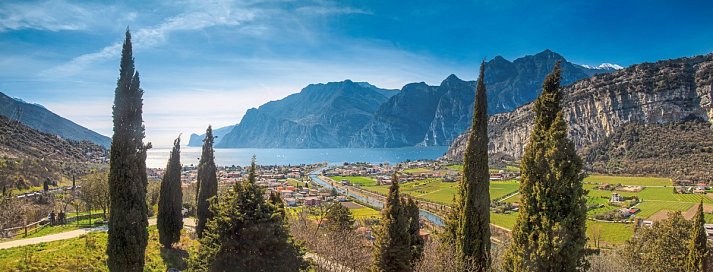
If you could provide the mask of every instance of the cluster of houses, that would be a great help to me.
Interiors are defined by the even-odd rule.
[[[677,193],[682,194],[703,194],[707,193],[710,188],[707,183],[703,182],[694,183],[692,182],[687,182],[681,183],[681,181],[678,182],[679,186],[674,187]]]
[[[332,191],[324,188],[319,189],[306,187],[297,187],[284,183],[275,187],[268,187],[268,191],[276,192],[281,196],[286,206],[290,207],[305,206],[309,207],[314,206],[320,206],[323,202],[338,201],[347,201],[346,196],[334,194]]]

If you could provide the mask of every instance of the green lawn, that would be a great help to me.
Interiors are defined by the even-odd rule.
[[[368,177],[358,176],[335,176],[331,177],[335,182],[339,183],[343,180],[347,180],[352,184],[358,184],[363,187],[374,186],[376,186],[376,180],[372,178]]]
[[[108,271],[106,264],[106,248],[107,232],[95,232],[76,238],[65,240],[0,250],[0,271]],[[146,260],[145,271],[165,271],[169,268],[185,269],[185,260],[190,252],[197,250],[198,242],[190,239],[185,233],[182,235],[178,250],[169,250],[163,249],[158,240],[158,232],[155,226],[149,228],[149,242],[146,251]]]
[[[611,184],[633,185],[640,186],[672,186],[672,181],[668,178],[646,177],[635,177],[615,176],[595,175],[591,175],[584,179],[584,182],[597,183],[602,184],[606,183]]]

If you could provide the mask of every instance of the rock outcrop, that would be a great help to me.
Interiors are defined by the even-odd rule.
[[[586,153],[589,147],[614,133],[625,124],[664,124],[686,120],[699,120],[710,123],[713,118],[712,100],[713,96],[713,54],[708,55],[640,64],[609,74],[597,75],[591,78],[582,80],[563,88],[563,103],[564,114],[569,126],[569,135],[581,153]],[[489,118],[490,153],[500,153],[519,158],[522,154],[530,133],[534,116],[530,103],[510,112],[497,114]],[[444,158],[451,160],[462,160],[467,130],[450,147]]]

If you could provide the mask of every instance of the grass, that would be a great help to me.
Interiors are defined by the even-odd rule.
[[[428,201],[445,204],[449,205],[453,203],[453,198],[455,194],[457,183],[453,182],[443,182],[442,179],[426,179],[417,181],[404,183],[400,184],[400,192],[406,194]],[[515,181],[490,181],[490,199],[497,199],[513,193],[517,191],[519,184]],[[364,189],[375,192],[379,194],[386,195],[389,189],[389,185],[383,185],[381,186],[375,186],[364,188]]]
[[[25,234],[16,236],[13,240],[18,239],[31,238],[38,237],[65,232],[78,229],[85,228],[94,227],[96,226],[90,223],[89,219],[85,219],[78,222],[74,222],[64,225],[60,225],[52,226],[46,225],[42,227],[35,231],[29,231],[27,236],[23,235]],[[102,219],[92,219],[92,223]]]
[[[500,214],[492,212],[490,214],[490,220],[492,224],[505,228],[512,230],[515,225],[516,221],[518,217],[518,213]]]
[[[373,209],[368,207],[364,207],[360,208],[350,209],[350,211],[355,219],[360,220],[372,218],[377,218],[381,217],[379,211]]]
[[[612,184],[632,185],[639,186],[672,186],[672,180],[667,178],[647,177],[636,177],[616,176],[594,175],[590,175],[584,179],[584,182],[603,184],[605,183]]]
[[[65,240],[0,250],[0,271],[108,271],[106,264],[106,254],[107,232],[94,232],[75,238]],[[145,271],[165,271],[170,268],[174,268],[182,270],[186,268],[186,261],[189,252],[195,252],[198,247],[198,242],[189,238],[187,234],[183,233],[177,249],[171,250],[163,249],[158,240],[158,231],[154,225],[149,230],[149,239],[146,251],[146,260]]]
[[[376,182],[373,178],[360,176],[333,176],[335,177],[331,177],[334,181],[339,183],[343,180],[347,180],[348,181],[352,184],[358,184],[363,187],[374,186],[376,186]]]
[[[595,232],[599,231],[601,236],[600,239],[601,242],[611,245],[622,244],[633,236],[633,224],[612,223],[600,222],[588,220],[587,223],[587,235],[589,239],[588,243],[593,244],[593,238]]]
[[[695,203],[685,202],[674,202],[652,201],[642,201],[637,207],[642,210],[636,216],[643,218],[648,218],[653,215],[662,210],[677,211],[685,211],[692,207]]]
[[[447,168],[461,172],[463,169],[463,165],[459,164],[455,164],[457,165],[450,165],[446,166]]]
[[[304,182],[302,182],[293,178],[287,178],[286,180],[287,184],[291,186],[298,187],[304,186]]]
[[[431,169],[423,168],[413,168],[411,169],[407,169],[402,172],[407,173],[421,173],[433,171]]]

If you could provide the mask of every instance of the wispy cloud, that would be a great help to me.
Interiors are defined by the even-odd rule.
[[[303,7],[296,8],[297,12],[308,14],[324,15],[337,14],[364,14],[369,15],[373,13],[371,11],[357,8],[349,7],[338,7],[334,6],[330,7],[324,6],[307,6]]]
[[[0,32],[15,30],[29,29],[33,29],[49,31],[76,30],[85,29],[88,25],[87,20],[92,17],[91,13],[86,8],[59,0],[49,0],[40,2],[0,3]]]
[[[160,24],[150,27],[142,28],[132,31],[132,37],[134,44],[134,48],[139,50],[157,46],[165,42],[172,33],[180,31],[194,31],[216,26],[236,26],[241,25],[254,19],[258,11],[246,9],[237,9],[226,3],[219,2],[199,6],[195,9],[186,11],[178,15],[167,18]],[[67,76],[75,74],[81,71],[90,64],[118,56],[122,45],[122,41],[118,41],[113,44],[107,46],[96,52],[81,55],[74,58],[68,62],[52,68],[39,74],[46,77]],[[129,13],[129,16],[136,18],[136,13]]]

